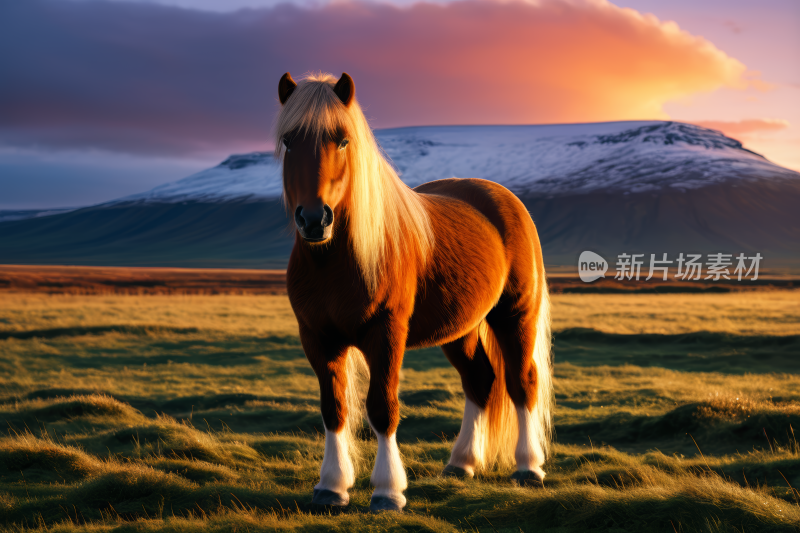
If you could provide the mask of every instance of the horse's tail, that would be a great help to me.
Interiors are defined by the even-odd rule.
[[[519,432],[516,410],[507,392],[505,376],[505,363],[495,335],[484,320],[479,327],[480,338],[495,373],[495,378],[487,405],[484,450],[484,465],[489,466],[495,463],[502,467],[508,467],[516,464],[514,454]],[[534,347],[531,355],[536,372],[536,401],[531,415],[535,439],[532,444],[536,453],[545,459],[548,455],[552,436],[552,426],[551,415],[553,404],[553,394],[551,356],[550,301],[546,281],[542,280],[542,286],[539,296],[538,315],[536,321],[536,334]]]
[[[542,275],[538,317],[537,315],[535,344],[532,356],[536,371],[536,400],[532,411],[534,443],[534,450],[544,460],[549,454],[553,434],[551,413],[554,407],[554,394],[552,378],[553,372],[551,352],[551,308],[547,280]]]
[[[484,442],[479,447],[484,456],[478,458],[482,466],[490,467],[495,463],[502,467],[512,466],[514,462],[514,451],[518,430],[518,426],[514,406],[507,392],[505,376],[505,365],[502,353],[493,331],[484,320],[479,326],[480,341],[489,359],[495,375],[486,409],[486,420],[483,435]]]
[[[348,446],[354,465],[356,475],[360,469],[362,455],[362,441],[360,433],[363,427],[366,386],[369,380],[369,368],[363,355],[356,347],[350,347],[346,356],[346,372],[347,378],[346,395],[347,413],[345,432],[348,442]]]

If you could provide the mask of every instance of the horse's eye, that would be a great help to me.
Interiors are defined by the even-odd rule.
[[[282,141],[285,147],[288,149],[290,145],[290,140],[288,136],[284,136],[282,139]]]
[[[339,144],[338,149],[341,150],[345,148],[349,143],[349,140],[347,139],[343,139]]]

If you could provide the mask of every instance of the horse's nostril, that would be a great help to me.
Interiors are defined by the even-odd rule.
[[[302,229],[303,228],[304,228],[306,224],[306,220],[302,217],[301,212],[302,214],[302,206],[298,206],[295,212],[295,221],[298,227]]]
[[[333,221],[334,215],[332,210],[328,204],[324,204],[323,209],[324,212],[323,217],[321,224],[323,228],[327,227],[331,225]]]

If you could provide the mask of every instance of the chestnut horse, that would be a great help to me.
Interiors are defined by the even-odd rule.
[[[297,318],[303,349],[319,380],[325,444],[319,484],[315,487],[312,503],[343,506],[349,503],[348,489],[355,483],[353,430],[361,425],[361,410],[355,389],[357,367],[365,362],[370,374],[365,410],[377,440],[377,453],[371,481],[374,486],[370,510],[402,510],[407,482],[396,439],[399,417],[398,385],[405,349],[439,345],[459,373],[466,399],[462,426],[443,476],[473,477],[475,468],[515,463],[514,481],[521,485],[542,486],[545,473],[542,469],[551,437],[552,380],[551,376],[549,299],[538,233],[523,203],[500,184],[478,179],[444,179],[409,189],[385,159],[355,97],[354,82],[346,72],[338,80],[327,74],[309,76],[297,84],[287,72],[279,82],[280,111],[276,127],[276,157],[283,160],[283,199],[296,224],[296,239],[287,270],[288,295]]]

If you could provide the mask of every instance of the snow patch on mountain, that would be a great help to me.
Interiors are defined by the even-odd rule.
[[[693,189],[732,179],[799,179],[800,174],[776,165],[719,132],[688,124],[661,121],[637,122],[526,126],[442,126],[402,128],[376,131],[377,139],[405,182],[412,187],[441,178],[482,178],[498,182],[518,194],[551,196],[586,193],[601,190],[629,193],[656,191],[668,188]],[[269,152],[231,156],[218,166],[143,193],[115,200],[112,204],[139,202],[244,201],[279,197],[282,190],[281,166]]]
[[[282,177],[280,165],[275,162],[270,152],[256,152],[250,154],[230,156],[218,166],[199,172],[183,179],[156,187],[148,191],[118,199],[103,205],[112,205],[126,203],[146,203],[212,202],[236,200],[243,201],[279,197],[282,192]]]

